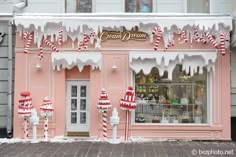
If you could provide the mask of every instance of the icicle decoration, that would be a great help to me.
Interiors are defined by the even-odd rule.
[[[154,35],[156,35],[157,34],[154,45],[154,50],[157,51],[158,49],[162,34],[162,30],[161,29],[159,26],[157,26],[153,28],[152,33]]]
[[[195,42],[199,43],[200,42],[200,38],[198,32],[198,30],[195,26],[194,31],[194,38]]]
[[[59,49],[55,48],[57,47],[55,46],[50,42],[46,39],[43,39],[43,42],[50,47],[53,51],[58,52],[59,52]]]
[[[24,53],[29,53],[29,50],[28,50],[30,47],[32,40],[32,34],[29,34],[27,40],[26,44],[25,45]],[[27,36],[26,35],[26,37],[27,37]]]
[[[102,113],[103,117],[103,137],[106,138],[107,138],[107,111],[103,111],[103,115]]]
[[[60,29],[58,31],[58,41],[59,45],[61,45],[63,40],[62,41],[63,28],[61,26]]]
[[[211,44],[217,49],[219,48],[218,44],[217,43],[213,38],[212,35],[210,35],[209,31],[208,33],[207,31],[206,36]]]

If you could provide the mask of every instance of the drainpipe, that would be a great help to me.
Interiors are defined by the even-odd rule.
[[[7,123],[7,137],[10,138],[12,137],[12,111],[13,113],[12,108],[12,84],[13,86],[12,81],[13,83],[12,74],[12,60],[13,56],[12,58],[13,50],[13,42],[12,44],[13,40],[12,29],[13,23],[12,18],[8,23],[8,106]]]

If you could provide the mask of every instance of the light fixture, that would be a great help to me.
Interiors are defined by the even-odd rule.
[[[37,62],[36,66],[34,66],[38,69],[41,69],[41,65],[40,62]]]
[[[114,64],[112,67],[112,70],[116,70],[117,68],[116,64],[115,66]]]

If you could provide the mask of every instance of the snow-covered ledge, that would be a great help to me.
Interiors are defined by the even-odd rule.
[[[197,28],[199,35],[205,34],[207,32],[214,36],[219,43],[220,39],[220,33],[225,32],[229,33],[232,29],[232,17],[227,14],[172,14],[140,13],[91,13],[87,14],[24,14],[18,15],[14,17],[14,21],[21,36],[22,32],[26,30],[35,33],[34,42],[40,47],[43,37],[50,36],[52,42],[58,39],[58,31],[61,26],[64,30],[63,35],[63,42],[67,41],[67,36],[74,42],[83,40],[83,34],[89,34],[90,31],[93,30],[97,33],[103,29],[116,31],[122,31],[124,27],[129,30],[137,26],[139,30],[145,32],[150,35],[150,39],[152,39],[152,30],[156,25],[160,26],[163,31],[163,37],[165,45],[167,44],[168,40],[171,40],[173,33],[177,33],[179,29],[186,31],[189,36],[191,42],[194,37],[194,29]],[[100,45],[100,41],[96,35],[94,39],[97,39],[97,45]]]
[[[100,69],[101,69],[101,53],[97,52],[75,53],[77,52],[63,52],[57,53],[59,52],[54,52],[53,54],[52,52],[51,58],[53,69],[56,70],[60,71],[61,66],[63,69],[68,68],[66,69],[70,69],[76,66],[78,67],[79,71],[82,71],[84,67],[84,66],[89,65],[91,66],[93,70],[97,68]]]
[[[136,73],[140,72],[142,70],[144,74],[148,74],[152,71],[150,70],[154,67],[158,67],[160,75],[163,76],[165,70],[166,71],[168,72],[168,79],[172,81],[172,73],[174,69],[177,64],[182,64],[183,66],[183,70],[190,74],[192,76],[197,72],[198,66],[199,68],[199,74],[203,73],[203,68],[206,67],[209,73],[212,69],[213,74],[215,70],[215,62],[217,58],[217,52],[167,52],[169,53],[163,52],[157,52],[159,53],[153,52],[136,52],[134,51],[129,53],[129,60],[130,68]]]

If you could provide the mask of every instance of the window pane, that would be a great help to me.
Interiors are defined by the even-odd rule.
[[[125,5],[126,7],[126,12],[136,12],[137,5],[136,0],[126,0],[125,4],[126,3]]]
[[[86,99],[81,99],[80,102],[80,110],[86,110]]]
[[[71,99],[71,110],[77,110],[77,99]]]
[[[71,124],[76,124],[77,122],[77,113],[75,112],[71,112]]]
[[[145,13],[149,13],[152,12],[152,0],[140,0],[140,5],[139,12]]]
[[[164,76],[160,76],[157,68],[153,68],[150,74],[145,75],[141,72],[135,75],[135,90],[137,103],[137,107],[135,111],[135,122],[138,123],[207,123],[207,70],[203,68],[203,74],[198,74],[198,73],[193,76],[191,76],[182,70],[182,65],[177,65],[173,71],[173,80],[167,80],[168,74],[169,73],[165,73]]]
[[[80,93],[81,91],[80,96],[82,97],[86,97],[86,86],[81,86],[80,89]]]
[[[209,0],[188,0],[187,3],[187,9],[188,13],[208,13],[210,12],[209,9],[210,11],[209,6]]]
[[[69,13],[76,13],[77,11],[77,0],[66,0],[66,12]]]
[[[71,86],[71,97],[77,97],[77,86]]]
[[[84,112],[80,112],[80,124],[86,124],[86,113]]]
[[[92,11],[92,0],[79,0],[78,5],[79,3],[78,12],[81,13],[91,13]]]

